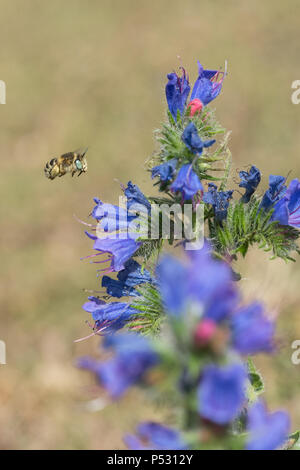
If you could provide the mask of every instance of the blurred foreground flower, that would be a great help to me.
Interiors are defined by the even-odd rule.
[[[132,449],[200,449],[217,439],[223,449],[234,444],[235,448],[243,448],[245,442],[231,433],[232,426],[245,427],[245,414],[249,405],[248,396],[256,396],[256,389],[253,380],[255,373],[249,374],[240,354],[273,351],[274,326],[266,317],[260,304],[255,303],[247,307],[238,308],[239,296],[237,285],[232,279],[232,272],[226,263],[213,259],[208,244],[202,250],[192,252],[181,261],[171,256],[164,256],[157,265],[155,284],[161,296],[161,303],[165,311],[165,318],[161,336],[153,339],[147,338],[138,333],[120,333],[104,337],[104,347],[114,353],[113,358],[103,361],[83,357],[79,362],[79,366],[94,373],[99,383],[113,399],[119,398],[131,387],[139,384],[167,398],[172,396],[178,431],[153,423],[144,423],[138,426],[136,435],[125,436],[125,443]],[[252,413],[249,417],[250,438],[247,446],[255,448],[258,442],[268,442],[269,425],[261,425]],[[283,426],[281,419],[278,424],[278,437],[271,440],[274,448],[280,445],[288,436],[287,426]],[[96,310],[104,307],[94,301]],[[135,310],[128,304],[129,311]]]
[[[183,450],[187,448],[180,435],[179,432],[157,423],[149,422],[144,422],[137,426],[137,435],[128,435],[124,437],[124,441],[128,448],[134,450],[147,450],[151,449],[164,450]]]
[[[277,449],[284,444],[287,440],[290,428],[290,419],[286,412],[280,411],[270,414],[267,411],[263,402],[259,401],[250,408],[249,415],[248,429],[250,434],[247,446],[247,450],[273,450]]]

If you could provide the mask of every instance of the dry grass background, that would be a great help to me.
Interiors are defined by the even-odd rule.
[[[193,80],[196,76],[196,58],[208,67],[220,66],[228,59],[229,71],[222,96],[216,100],[217,116],[224,126],[233,130],[231,146],[236,169],[254,163],[264,172],[264,186],[269,173],[300,175],[299,147],[300,107],[291,104],[291,81],[300,78],[300,46],[299,35],[300,5],[297,0],[279,1],[164,0],[148,2],[144,0],[72,0],[44,2],[36,0],[0,0],[0,78],[7,83],[7,104],[0,106],[1,134],[0,144],[1,166],[1,232],[0,337],[7,343],[7,366],[0,366],[0,448],[53,449],[122,448],[121,435],[142,418],[151,418],[162,411],[148,408],[143,397],[132,391],[123,403],[111,405],[100,412],[92,413],[85,409],[86,401],[93,393],[89,377],[72,366],[78,355],[97,350],[96,340],[74,346],[73,340],[86,334],[85,313],[80,309],[85,297],[82,288],[96,286],[94,266],[79,261],[79,257],[90,253],[91,245],[73,214],[85,219],[91,208],[94,195],[109,201],[117,201],[119,187],[114,178],[127,182],[131,178],[148,192],[152,184],[142,166],[153,150],[153,131],[164,117],[164,94],[165,74],[178,66],[177,55],[181,56]],[[281,314],[279,326],[282,346],[279,356],[259,359],[259,364],[266,377],[267,396],[273,407],[283,405],[291,410],[294,427],[300,427],[300,407],[298,397],[300,367],[290,364],[291,341],[300,338],[299,301],[300,264],[287,265],[279,261],[267,262],[267,257],[253,250],[241,267],[245,277],[241,284],[247,298],[255,297],[265,301],[273,315]],[[50,182],[43,175],[43,164],[54,155],[85,145],[89,146],[89,173],[77,179],[68,177]]]

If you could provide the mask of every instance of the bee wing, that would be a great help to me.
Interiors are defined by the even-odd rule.
[[[83,147],[76,149],[74,152],[74,154],[76,154],[82,158],[84,157],[88,150],[88,147]]]
[[[74,154],[73,152],[69,152],[64,154],[58,159],[59,164],[63,166],[64,167],[70,167],[68,166],[72,165],[74,158]]]

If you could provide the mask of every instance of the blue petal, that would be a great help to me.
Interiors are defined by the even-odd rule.
[[[187,297],[187,272],[182,263],[173,257],[165,255],[161,260],[157,266],[156,271],[163,303],[166,309],[170,314],[177,315],[184,313],[184,309],[186,305]]]
[[[173,178],[176,169],[177,163],[177,159],[172,159],[160,165],[156,166],[152,168],[152,179],[157,176],[161,178],[159,179],[164,182],[169,181]]]
[[[245,393],[247,375],[244,367],[239,364],[234,364],[223,367],[211,366],[206,366],[203,372],[201,381],[198,390],[198,411],[202,417],[221,425],[227,424],[237,417],[242,408],[246,398]]]
[[[131,450],[181,450],[187,449],[187,447],[178,431],[172,429],[154,422],[144,422],[139,425],[137,429],[137,436],[133,435],[129,435],[125,436],[124,440],[126,444]]]
[[[242,354],[248,355],[249,354],[255,354],[261,352],[271,352],[274,348],[274,332],[275,330],[274,323],[265,317],[262,305],[256,302],[246,307],[245,307],[233,315],[232,320],[232,339],[234,348]]]
[[[111,253],[113,256],[111,262],[111,267],[113,271],[119,271],[124,268],[124,264],[137,250],[141,245],[141,243],[137,242],[131,238],[121,239],[113,239],[107,238],[101,239],[97,238],[94,244],[94,250],[100,250]]]
[[[289,436],[290,424],[290,420],[288,414],[283,411],[279,411],[272,413],[268,413],[263,402],[257,402],[250,408],[248,416],[248,430],[250,434],[247,447],[247,450],[276,450],[286,442]]]
[[[210,140],[203,142],[199,136],[198,133],[197,129],[194,123],[190,122],[186,127],[183,132],[182,136],[182,140],[188,148],[191,151],[196,154],[197,154],[201,155],[204,147],[208,147],[214,144],[216,140]]]
[[[192,168],[192,164],[184,164],[180,169],[175,180],[170,187],[171,191],[175,192],[180,191],[182,194],[184,200],[188,200],[192,199],[195,194],[199,191],[203,191],[203,187],[197,175]]]

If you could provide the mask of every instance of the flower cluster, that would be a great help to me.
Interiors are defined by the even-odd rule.
[[[276,353],[275,326],[261,303],[242,304],[236,281],[241,277],[235,270],[234,263],[239,255],[246,256],[249,247],[255,245],[285,260],[293,259],[292,252],[299,252],[296,242],[300,231],[300,181],[294,178],[287,188],[286,177],[270,175],[268,189],[260,194],[261,171],[254,165],[240,171],[236,187],[228,187],[231,164],[231,155],[228,145],[229,134],[219,125],[209,104],[220,94],[226,72],[205,69],[198,62],[198,76],[191,91],[188,73],[182,67],[179,75],[174,72],[167,75],[166,95],[168,110],[168,119],[157,134],[158,148],[148,163],[148,169],[160,192],[154,196],[145,196],[139,187],[130,182],[122,187],[124,198],[119,206],[103,202],[97,197],[91,215],[94,220],[87,235],[93,240],[95,253],[87,257],[103,267],[97,271],[101,281],[100,296],[91,296],[82,308],[92,316],[92,334],[104,335],[103,347],[111,357],[104,361],[86,357],[79,360],[79,366],[94,373],[101,386],[113,400],[121,398],[130,387],[142,384],[158,393],[172,396],[174,429],[152,422],[141,423],[134,434],[125,436],[124,441],[131,449],[202,449],[212,447],[242,449],[272,449],[289,446],[289,417],[283,410],[270,414],[260,396],[263,390],[263,383],[250,357],[256,353]],[[202,211],[207,236],[202,249],[187,250],[180,260],[170,255],[160,256],[164,242],[175,244],[175,227],[178,217],[184,223],[186,217],[185,208],[191,208],[191,225],[197,234],[198,208]],[[169,215],[170,226],[165,237],[163,230],[166,211]],[[190,240],[183,232],[179,244],[186,249]],[[175,215],[175,205],[183,210],[180,218]]]
[[[92,371],[101,385],[113,399],[120,398],[131,386],[143,383],[177,396],[178,401],[183,403],[183,424],[180,432],[155,423],[142,423],[137,429],[137,436],[126,436],[125,441],[131,449],[171,449],[202,448],[218,436],[223,447],[230,445],[237,448],[262,449],[274,449],[284,444],[288,437],[289,429],[289,418],[285,412],[268,413],[262,401],[250,405],[256,390],[251,383],[249,372],[243,361],[243,356],[273,351],[275,346],[274,338],[275,328],[261,304],[255,303],[241,307],[237,285],[232,280],[232,273],[227,263],[214,260],[207,246],[199,251],[195,251],[183,261],[165,255],[159,262],[156,269],[156,282],[166,316],[165,327],[169,332],[166,337],[152,341],[137,333],[120,333],[105,337],[104,347],[113,350],[114,356],[104,362],[89,358],[81,358],[79,367]],[[241,415],[250,404],[249,413],[244,424],[247,437],[245,442],[233,437],[230,432],[232,424],[242,421]],[[151,375],[152,369],[161,371]]]

